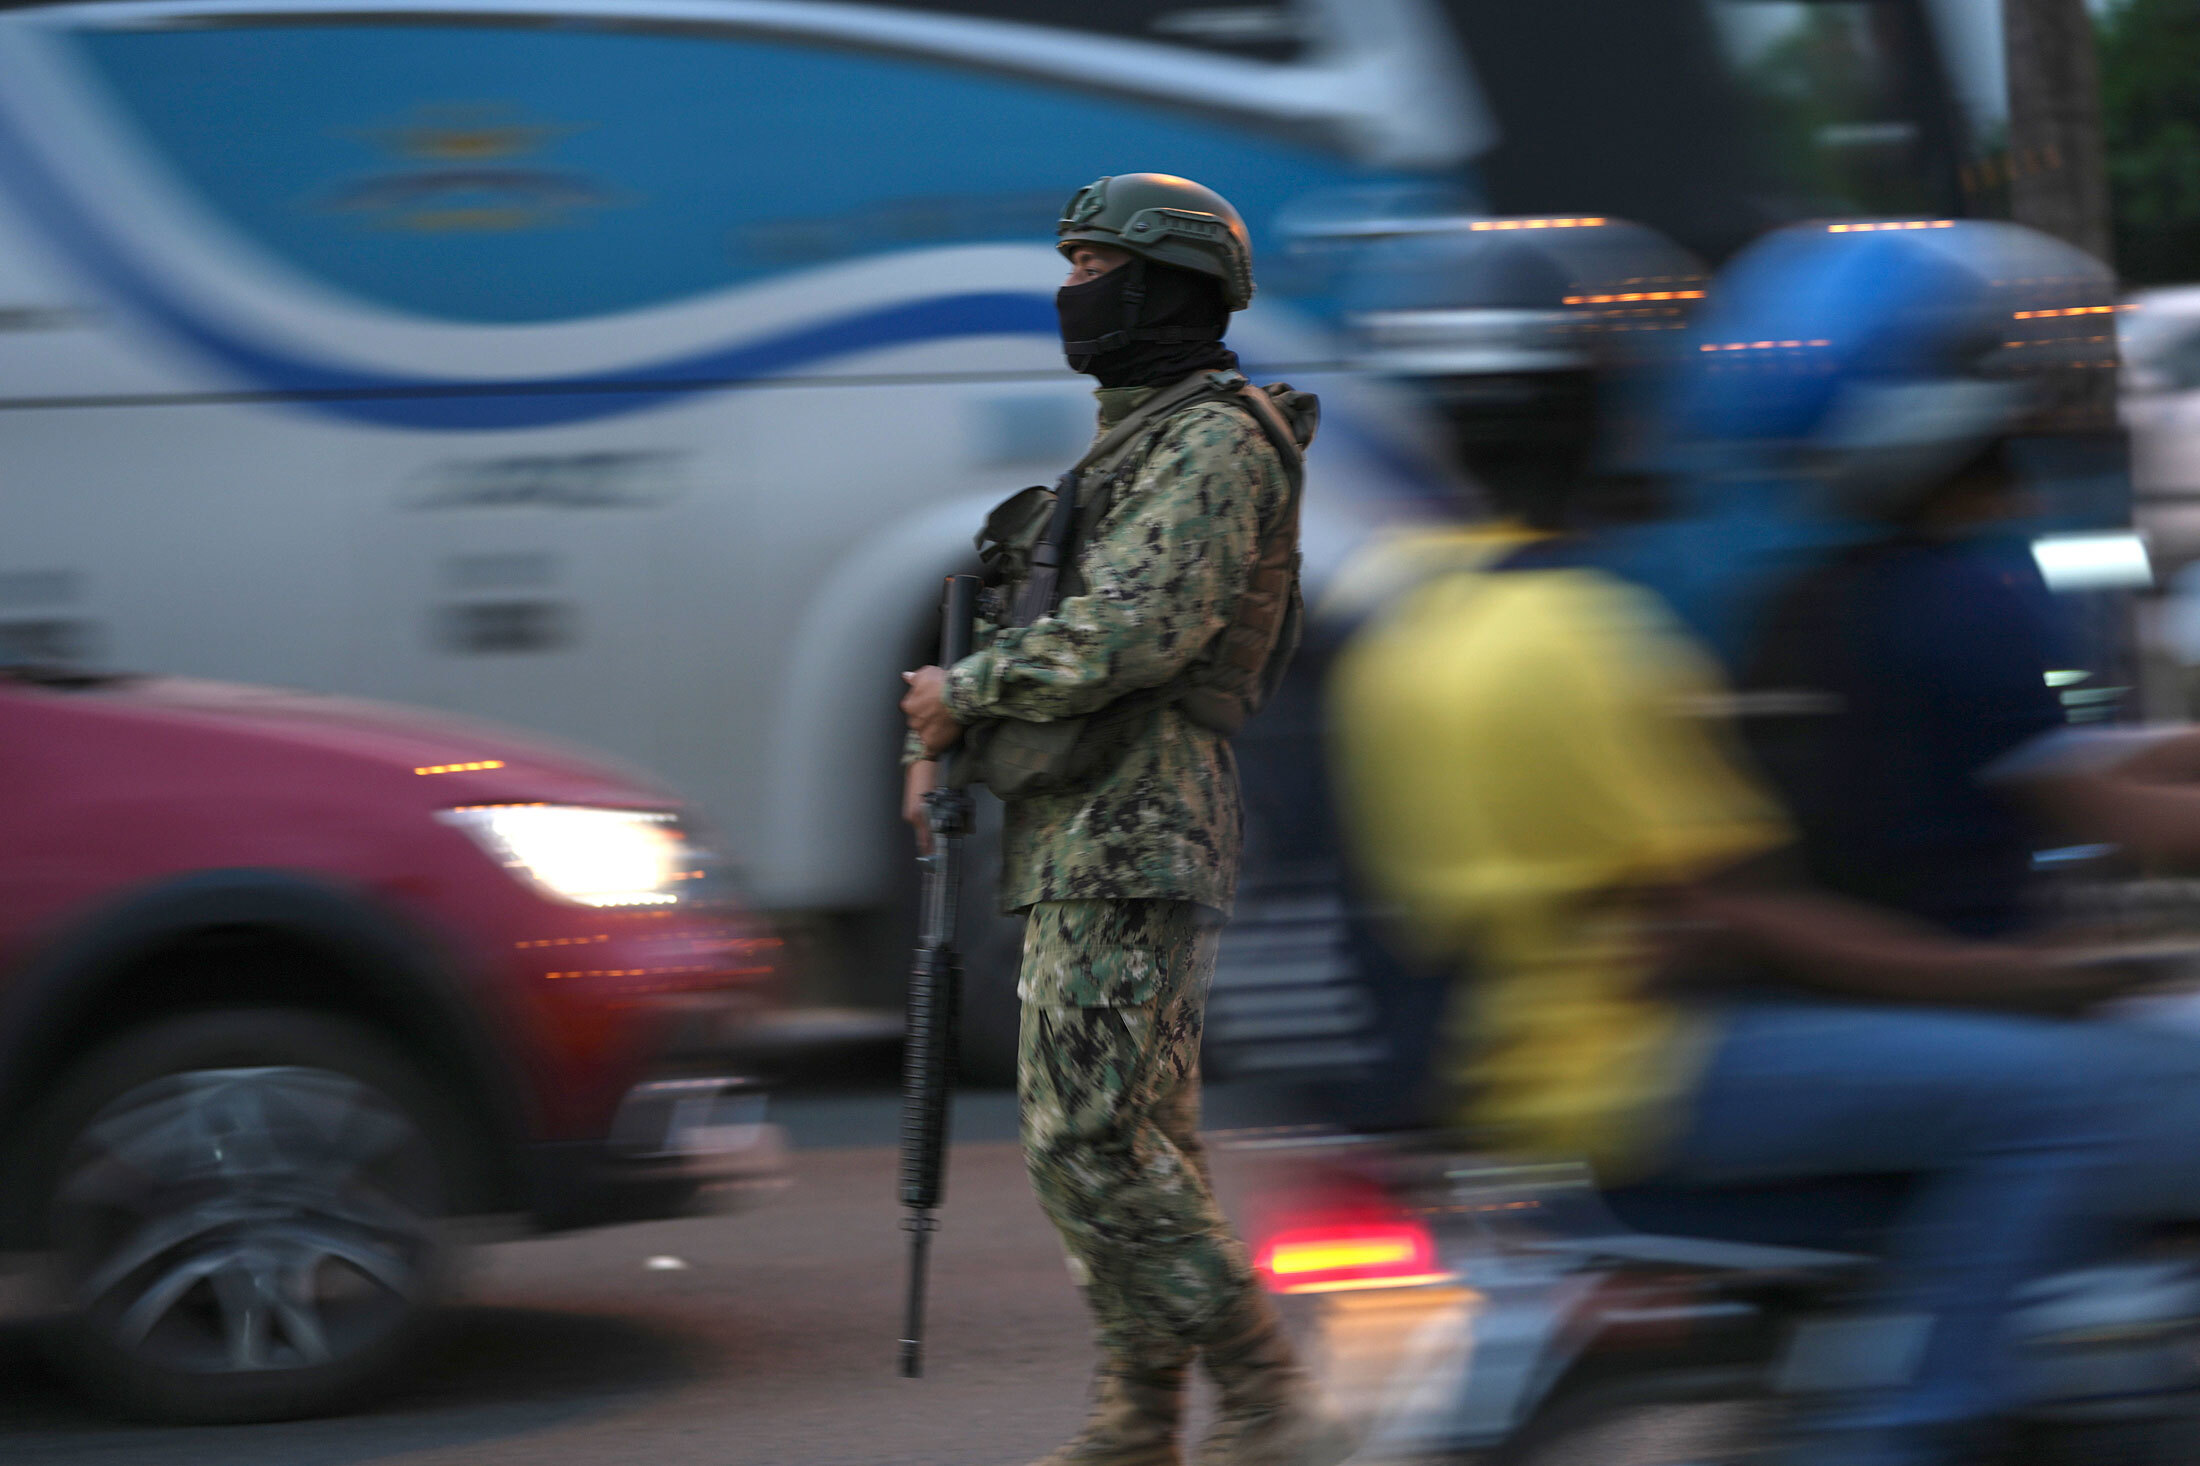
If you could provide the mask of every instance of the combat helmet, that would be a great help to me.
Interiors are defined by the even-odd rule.
[[[1249,234],[1240,213],[1218,193],[1188,179],[1160,173],[1138,173],[1101,178],[1079,190],[1068,203],[1057,226],[1058,246],[1066,255],[1076,243],[1097,243],[1121,248],[1140,258],[1205,274],[1221,281],[1228,310],[1244,310],[1254,294]]]

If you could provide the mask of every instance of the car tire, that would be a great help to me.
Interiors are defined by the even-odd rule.
[[[444,1222],[464,1152],[456,1112],[436,1087],[374,1030],[336,1017],[286,1010],[218,1010],[163,1021],[123,1036],[86,1057],[62,1079],[34,1122],[29,1177],[63,1310],[47,1339],[61,1370],[101,1402],[135,1418],[184,1423],[268,1421],[337,1411],[392,1383],[413,1353],[450,1277],[451,1245]]]

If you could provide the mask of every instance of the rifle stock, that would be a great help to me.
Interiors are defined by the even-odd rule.
[[[907,1378],[921,1375],[928,1252],[943,1189],[949,1099],[955,1066],[955,1033],[960,994],[961,966],[955,942],[962,874],[963,842],[971,823],[972,799],[953,779],[959,747],[942,756],[938,786],[926,797],[933,850],[921,859],[923,896],[920,937],[912,968],[906,1010],[899,1192],[911,1245],[905,1324],[900,1344],[900,1373]],[[943,597],[940,666],[950,667],[971,652],[978,582],[974,575],[949,576]]]

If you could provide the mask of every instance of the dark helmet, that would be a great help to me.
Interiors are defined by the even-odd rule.
[[[1578,371],[1636,354],[1659,334],[1683,326],[1704,292],[1704,267],[1693,255],[1650,229],[1621,220],[1597,217],[1467,218],[1402,222],[1366,249],[1354,270],[1346,303],[1361,365],[1388,375],[1422,379]]]
[[[1460,460],[1502,510],[1553,527],[1595,510],[1590,496],[1612,512],[1613,470],[1630,458],[1622,378],[1669,347],[1704,294],[1704,268],[1693,255],[1651,230],[1615,218],[1571,217],[1464,217],[1390,222],[1360,254],[1345,294],[1357,362],[1369,370],[1415,383],[1444,415]]]
[[[1166,174],[1140,173],[1101,178],[1079,190],[1067,204],[1057,226],[1058,246],[1065,254],[1078,242],[1112,245],[1147,260],[1204,274],[1220,281],[1228,310],[1244,310],[1254,294],[1249,234],[1240,214],[1220,194],[1190,180]]]

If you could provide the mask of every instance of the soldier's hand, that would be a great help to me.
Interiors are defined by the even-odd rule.
[[[926,796],[937,786],[939,771],[938,763],[929,760],[910,763],[906,769],[901,811],[903,819],[914,827],[918,855],[927,856],[932,853],[932,838]]]
[[[909,688],[900,703],[910,728],[919,736],[927,753],[936,756],[954,745],[961,735],[962,726],[944,704],[946,673],[941,667],[929,665],[902,675]]]

